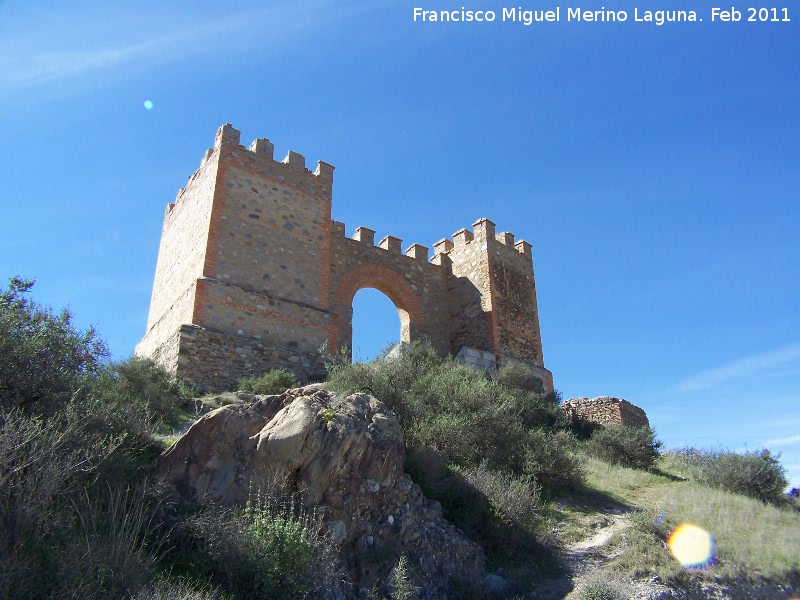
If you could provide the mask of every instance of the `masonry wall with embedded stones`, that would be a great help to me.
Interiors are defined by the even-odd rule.
[[[530,244],[506,232],[496,234],[494,222],[484,219],[435,244],[431,260],[428,247],[414,243],[402,251],[402,240],[388,234],[376,246],[374,230],[360,226],[349,239],[343,223],[331,220],[333,166],[320,161],[313,172],[306,168],[304,156],[292,151],[280,162],[273,159],[274,145],[266,139],[257,139],[247,148],[239,144],[240,133],[228,124],[218,130],[213,148],[206,151],[200,166],[166,211],[146,334],[135,350],[137,355],[152,356],[201,390],[218,390],[233,387],[240,378],[280,367],[289,368],[305,381],[325,375],[319,347],[326,342],[329,353],[352,343],[352,299],[358,290],[368,286],[384,292],[397,307],[401,322],[400,341],[428,340],[441,354],[458,354],[463,347],[494,353],[500,365],[510,360],[524,362],[546,390],[552,390],[552,374],[544,369]]]
[[[403,252],[401,239],[387,235],[375,246],[375,231],[365,227],[358,227],[352,238],[345,237],[345,223],[334,221],[331,230],[330,292],[334,326],[329,337],[329,347],[351,346],[352,337],[352,303],[355,292],[366,287],[378,289],[390,298],[398,310],[401,326],[400,341],[428,340],[442,355],[449,353],[449,333],[446,282],[447,272],[438,264],[428,261],[429,248],[413,243]]]
[[[650,425],[645,412],[640,408],[623,399],[608,397],[598,397],[596,398],[574,398],[563,402],[560,408],[569,418],[577,418],[605,426],[618,424],[637,428]]]

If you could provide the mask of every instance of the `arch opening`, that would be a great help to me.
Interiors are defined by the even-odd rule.
[[[366,362],[374,359],[390,346],[402,341],[409,342],[408,313],[396,306],[388,296],[376,288],[366,287],[357,291],[353,299],[352,308],[352,357],[355,362]]]
[[[354,347],[353,332],[353,306],[356,293],[365,289],[375,290],[387,299],[399,317],[400,341],[410,342],[424,335],[424,324],[425,320],[420,300],[410,284],[394,271],[378,265],[362,265],[351,270],[341,279],[333,296],[332,308],[334,312],[331,334],[329,338],[329,349],[334,353],[345,347],[352,351]],[[375,344],[382,344],[380,333]],[[390,334],[389,339],[396,339],[395,334]],[[375,292],[366,292],[367,295]]]

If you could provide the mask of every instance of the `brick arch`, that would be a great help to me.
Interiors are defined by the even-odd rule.
[[[341,344],[352,345],[352,305],[355,294],[361,289],[373,288],[385,294],[397,308],[401,325],[401,341],[411,342],[412,326],[423,326],[425,319],[421,301],[408,282],[399,274],[388,268],[375,264],[358,266],[347,272],[339,281],[332,302],[336,316],[329,337],[329,347],[336,352]]]

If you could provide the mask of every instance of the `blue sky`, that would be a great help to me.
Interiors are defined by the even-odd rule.
[[[81,325],[97,324],[118,359],[129,355],[144,332],[164,207],[192,174],[221,123],[232,122],[247,145],[255,137],[269,137],[281,157],[290,149],[336,165],[333,217],[346,223],[348,235],[360,224],[426,247],[484,216],[533,245],[545,361],[564,397],[614,395],[644,407],[665,445],[759,449],[764,446],[781,453],[794,485],[800,486],[800,265],[798,189],[800,180],[800,5],[783,0],[790,22],[714,22],[708,2],[548,3],[523,8],[562,9],[561,23],[501,23],[501,0],[471,2],[394,0],[167,2],[0,2],[0,111],[5,141],[0,149],[1,279],[16,274],[37,278],[35,297],[54,306],[70,306]],[[362,291],[356,296],[356,351],[364,358],[397,338],[399,325],[391,303],[376,292]],[[494,23],[413,23],[413,8],[495,10],[499,15]],[[702,22],[654,24],[633,21],[633,9],[695,10]],[[566,22],[565,10],[577,6],[628,11],[625,23]]]

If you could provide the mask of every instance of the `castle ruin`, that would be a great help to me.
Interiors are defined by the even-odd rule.
[[[352,345],[352,301],[358,289],[377,288],[392,300],[401,318],[400,341],[426,340],[442,355],[452,354],[478,368],[491,368],[513,360],[524,364],[545,391],[553,391],[552,374],[544,367],[530,244],[507,232],[495,233],[495,224],[484,218],[433,245],[434,256],[429,261],[429,248],[415,243],[402,252],[402,239],[387,235],[375,246],[375,231],[359,226],[351,239],[345,236],[345,224],[331,220],[333,165],[319,161],[314,172],[306,169],[304,157],[290,150],[283,162],[273,160],[274,145],[267,139],[257,139],[247,148],[239,144],[240,132],[227,123],[217,131],[214,147],[207,150],[197,171],[166,209],[146,333],[134,353],[154,358],[182,379],[206,392],[232,389],[241,377],[261,374],[273,368],[289,368],[304,382],[325,376],[321,347],[325,342],[330,353]]]

